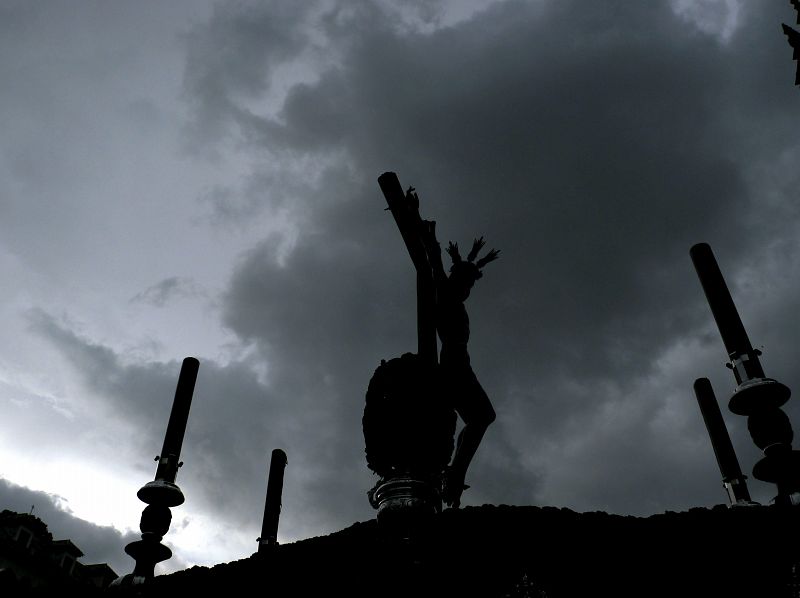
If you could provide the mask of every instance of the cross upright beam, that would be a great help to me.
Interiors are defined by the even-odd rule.
[[[425,364],[437,365],[437,348],[435,310],[436,294],[432,270],[419,232],[425,224],[420,217],[418,201],[413,193],[404,193],[398,178],[394,172],[385,172],[378,178],[378,182],[403,239],[416,270],[417,294],[417,312],[418,354]]]

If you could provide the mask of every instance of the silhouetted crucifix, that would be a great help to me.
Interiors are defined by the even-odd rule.
[[[476,259],[484,244],[483,237],[475,240],[466,260],[461,257],[457,244],[450,243],[447,250],[453,262],[448,275],[443,268],[440,245],[436,238],[434,221],[423,220],[419,213],[419,200],[413,188],[404,193],[395,173],[386,172],[378,180],[415,267],[417,276],[417,306],[418,356],[432,368],[438,368],[446,397],[465,424],[459,434],[453,459],[445,472],[442,498],[447,505],[459,507],[466,473],[487,428],[495,420],[495,412],[488,396],[480,384],[471,366],[467,347],[469,339],[469,318],[464,304],[475,282],[482,276],[481,268],[498,257],[499,251],[493,249],[480,259]],[[437,332],[442,344],[441,353],[437,361]]]

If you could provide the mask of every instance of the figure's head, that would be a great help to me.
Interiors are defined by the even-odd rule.
[[[486,256],[475,262],[475,259],[485,243],[483,237],[474,240],[472,248],[465,261],[461,258],[457,244],[450,242],[447,250],[452,260],[449,279],[451,287],[460,299],[464,300],[468,297],[472,287],[476,281],[482,277],[481,269],[488,263],[496,259],[499,254],[498,250],[492,249]]]

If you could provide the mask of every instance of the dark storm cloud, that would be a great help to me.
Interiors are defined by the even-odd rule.
[[[317,465],[320,509],[328,509],[325,497],[341,497],[332,510],[343,509],[352,516],[363,511],[365,490],[352,483],[370,484],[362,461],[363,443],[358,422],[368,379],[381,357],[391,358],[394,352],[414,349],[416,340],[409,333],[413,326],[413,312],[400,304],[403,299],[413,301],[413,293],[394,297],[392,286],[384,283],[384,275],[396,276],[413,284],[413,277],[406,272],[375,272],[369,265],[373,252],[380,251],[383,237],[378,226],[386,214],[377,206],[371,218],[352,212],[352,202],[330,210],[327,229],[302,231],[301,235],[315,239],[310,243],[303,240],[284,265],[278,263],[275,241],[268,241],[254,249],[234,276],[226,301],[225,321],[246,341],[255,342],[267,362],[269,385],[303,420],[300,452],[307,453],[321,442],[325,450],[313,452]],[[365,238],[353,240],[336,229],[347,229],[354,217],[365,223],[375,222]],[[269,424],[277,428],[286,425],[280,419]],[[313,288],[308,285],[309,276],[317,280]],[[338,519],[343,514],[331,514]]]
[[[312,3],[272,3],[268,4],[243,4],[233,5],[219,4],[207,26],[198,28],[187,35],[188,57],[184,77],[187,100],[195,112],[194,121],[198,135],[224,136],[228,118],[242,111],[241,101],[256,98],[269,89],[271,75],[275,67],[299,52],[309,40],[300,26]]]
[[[236,99],[250,88],[235,83],[254,69],[264,75],[298,49],[289,42],[277,49],[267,34],[255,54],[263,57],[260,71],[249,59],[240,72],[234,58],[225,67],[234,73],[189,89],[206,106],[255,152],[331,162],[317,186],[294,197],[299,234],[294,252],[279,266],[273,240],[247,254],[232,281],[226,304],[226,323],[245,340],[257,342],[281,391],[330,406],[339,467],[358,467],[362,391],[376,360],[414,348],[412,268],[376,187],[376,176],[391,168],[421,192],[423,216],[439,220],[440,237],[464,242],[481,233],[504,254],[489,266],[468,304],[473,321],[472,360],[500,415],[471,474],[482,499],[501,502],[532,495],[570,466],[590,469],[598,474],[572,473],[583,494],[577,503],[638,513],[716,498],[713,465],[687,466],[684,461],[708,452],[690,388],[694,377],[711,374],[697,367],[665,365],[661,357],[682,343],[701,354],[694,362],[716,368],[722,357],[687,251],[694,242],[710,241],[734,274],[757,247],[762,258],[774,237],[791,235],[797,213],[786,219],[787,184],[770,204],[753,187],[760,169],[797,145],[790,133],[796,102],[780,63],[779,17],[751,4],[739,11],[740,26],[727,43],[702,31],[662,3],[503,2],[458,25],[424,34],[401,28],[373,3],[336,6],[315,23],[340,59],[313,82],[294,85],[275,119],[250,111]],[[235,14],[250,18],[248,31],[269,30],[273,17],[227,5],[208,26],[209,38]],[[549,473],[529,455],[555,446]],[[659,379],[665,367],[679,368],[685,380]],[[191,60],[202,62],[204,53],[196,44]],[[692,487],[669,483],[682,474]],[[602,487],[606,478],[615,480],[615,492]]]
[[[54,540],[69,539],[85,554],[80,560],[83,564],[108,563],[117,574],[122,575],[131,571],[133,562],[122,550],[126,544],[139,539],[139,535],[129,532],[124,534],[111,527],[99,526],[75,517],[68,510],[60,497],[22,487],[0,478],[0,508],[22,513],[29,513],[33,507],[33,514],[45,523]]]

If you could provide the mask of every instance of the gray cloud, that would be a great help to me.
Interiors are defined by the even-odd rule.
[[[183,277],[173,276],[162,280],[137,294],[131,298],[131,302],[140,302],[149,304],[158,307],[162,307],[171,299],[175,297],[182,297],[202,295],[204,294],[201,288],[192,279]]]
[[[186,40],[189,51],[184,76],[186,99],[194,112],[193,124],[196,136],[224,136],[228,119],[234,115],[248,112],[241,102],[257,98],[270,89],[271,76],[276,66],[295,55],[308,43],[308,37],[301,27],[309,11],[310,3],[231,4],[219,3],[215,8],[212,17],[207,24],[196,27],[187,34]]]
[[[307,393],[297,391],[297,384],[284,386],[272,380],[273,373],[267,372],[267,384],[256,373],[257,365],[246,360],[223,365],[202,357],[182,452],[185,465],[180,471],[178,481],[192,507],[236,529],[251,529],[254,542],[260,530],[269,457],[273,448],[284,448],[290,460],[284,494],[283,535],[294,538],[340,529],[358,517],[369,518],[369,513],[357,504],[347,507],[341,501],[325,502],[324,494],[348,494],[340,488],[326,488],[324,492],[314,492],[324,478],[336,486],[355,487],[358,495],[365,492],[346,481],[367,473],[339,468],[336,450],[340,443],[351,444],[336,437],[342,427],[335,422],[338,417],[330,402],[320,404],[322,390],[310,388]],[[97,408],[106,411],[110,420],[123,420],[135,430],[134,448],[141,456],[142,486],[156,470],[150,459],[160,450],[181,363],[128,363],[110,348],[87,340],[47,314],[36,313],[37,330],[51,340],[80,374]],[[295,374],[302,379],[301,367]]]

